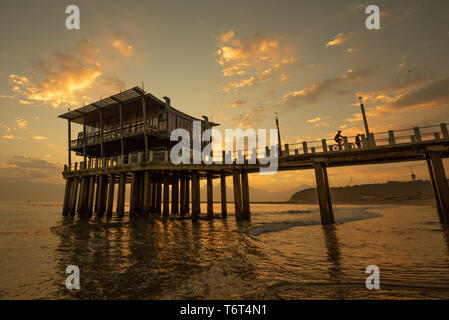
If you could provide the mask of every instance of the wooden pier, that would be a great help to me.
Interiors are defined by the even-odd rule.
[[[342,149],[336,147],[331,140],[309,141],[268,148],[262,153],[255,149],[224,153],[220,155],[221,164],[216,161],[211,164],[172,164],[169,158],[168,130],[154,131],[146,119],[155,113],[160,124],[169,119],[163,127],[175,123],[182,125],[195,119],[171,107],[169,98],[164,97],[164,102],[136,87],[122,94],[111,97],[60,116],[68,120],[69,128],[69,162],[62,173],[66,183],[63,207],[63,215],[93,216],[111,218],[115,213],[119,219],[125,216],[126,189],[130,190],[129,218],[154,216],[188,218],[194,221],[200,219],[227,218],[227,208],[226,180],[232,181],[233,188],[235,221],[251,220],[249,177],[269,165],[261,159],[268,157],[270,152],[274,152],[278,162],[277,171],[296,170],[314,170],[322,225],[334,224],[334,220],[327,168],[412,161],[427,161],[440,221],[449,226],[449,189],[442,159],[449,157],[449,135],[446,122],[435,126],[417,127],[408,129],[361,135],[361,146],[356,146],[348,141],[353,137],[345,137]],[[141,122],[124,125],[126,118],[123,106],[130,102],[134,111],[140,111]],[[220,217],[213,210],[213,179],[220,181],[221,207]],[[83,131],[76,140],[71,140],[70,129],[72,120],[83,125]],[[206,213],[201,213],[200,180],[206,181]],[[105,131],[103,111],[111,118],[119,117],[119,125]],[[71,165],[71,151],[83,156],[84,161]],[[90,118],[92,128],[99,123],[98,130],[90,134],[85,130]],[[208,121],[206,116],[201,124],[206,128],[217,125]],[[225,163],[227,158],[232,159],[232,163]],[[151,149],[153,144],[160,147]],[[149,107],[153,102],[154,108]],[[130,153],[124,154],[125,149]]]

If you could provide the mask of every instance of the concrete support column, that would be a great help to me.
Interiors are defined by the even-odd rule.
[[[99,188],[96,189],[99,190],[98,201],[98,210],[96,216],[99,217],[103,217],[106,208],[107,188],[107,176],[103,174],[99,176],[99,180],[98,185],[99,183]]]
[[[172,202],[171,213],[174,215],[178,215],[179,213],[179,183],[178,178],[176,175],[173,177],[172,188]]]
[[[153,215],[156,211],[156,201],[157,193],[156,195],[157,188],[157,184],[158,183],[154,182],[154,179],[152,179],[153,182],[150,184],[152,185],[151,190],[151,206],[150,211]]]
[[[209,219],[213,219],[214,215],[213,210],[213,178],[212,173],[208,173],[207,176],[207,215]]]
[[[246,170],[242,170],[241,176],[242,192],[242,201],[243,199],[242,211],[244,220],[250,220],[251,216],[250,209],[250,202],[249,189],[248,174]]]
[[[436,201],[437,208],[439,216],[441,223],[449,224],[449,189],[445,172],[440,153],[433,152],[426,154],[426,158]]]
[[[239,170],[234,170],[233,175],[233,183],[234,195],[235,213],[235,217],[236,221],[243,221],[244,219],[242,211],[243,210],[242,205],[242,192],[240,179],[240,175],[238,171]]]
[[[107,201],[106,216],[107,218],[111,218],[112,217],[113,207],[114,191],[115,185],[114,181],[115,179],[115,175],[116,174],[112,173],[110,175],[110,180],[108,186],[108,194]]]
[[[62,214],[65,216],[69,213],[70,201],[71,190],[72,184],[73,179],[69,178],[67,178],[66,181],[65,191],[64,195],[63,208]]]
[[[142,214],[147,217],[149,215],[151,203],[151,190],[150,173],[149,171],[145,171],[144,175],[143,196],[143,210]]]
[[[120,173],[120,178],[118,190],[117,203],[117,217],[119,218],[123,218],[124,214],[125,195],[126,189],[126,174],[124,173]]]
[[[169,183],[169,176],[168,172],[164,172],[164,182],[163,201],[163,217],[168,217],[169,215],[169,190],[170,192]]]
[[[87,207],[87,211],[86,214],[90,217],[92,216],[94,200],[95,188],[95,181],[96,177],[95,175],[91,175],[90,177],[89,175],[89,186]]]
[[[98,212],[99,204],[100,185],[100,176],[96,176],[97,184],[96,183],[95,197],[94,212],[96,213]]]
[[[73,216],[75,215],[76,207],[76,202],[78,190],[79,181],[79,177],[75,177],[73,181],[73,185],[71,189],[70,209],[70,215]]]
[[[134,218],[137,214],[137,209],[139,197],[139,186],[138,175],[136,172],[132,172],[131,175],[131,181],[130,202],[130,207],[129,216]]]
[[[81,199],[80,214],[84,216],[87,215],[88,204],[89,188],[89,176],[85,176],[83,177],[82,178],[83,190],[81,194]]]
[[[199,218],[200,214],[200,181],[199,177],[198,172],[194,171],[193,173],[192,171],[192,220],[196,222]]]
[[[191,187],[191,178],[187,176],[185,182],[186,187],[185,196],[185,214],[190,213],[190,197],[191,191],[190,193]]]
[[[159,180],[156,185],[157,189],[156,196],[156,210],[155,210],[158,215],[161,215],[161,211],[162,197],[162,184]]]
[[[183,176],[181,176],[180,179],[180,215],[183,216],[185,215],[186,211],[186,178]]]
[[[314,166],[317,188],[318,197],[320,209],[321,221],[322,225],[334,224],[334,220],[331,200],[330,195],[330,190],[328,181],[327,170],[325,164],[321,163],[315,163]]]
[[[80,177],[80,185],[79,190],[77,207],[77,211],[80,216],[83,215],[82,209],[83,203],[83,198],[85,187],[85,181],[84,177]]]
[[[223,172],[220,177],[221,195],[221,208],[222,218],[227,218],[227,208],[226,189],[226,176]]]

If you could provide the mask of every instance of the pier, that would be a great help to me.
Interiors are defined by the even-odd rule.
[[[334,220],[327,168],[411,161],[426,161],[435,196],[437,212],[442,223],[449,226],[449,189],[442,159],[449,156],[449,136],[446,122],[436,125],[361,135],[361,147],[350,142],[353,137],[343,137],[344,141],[341,151],[332,140],[308,141],[267,148],[261,157],[259,150],[243,150],[215,155],[223,163],[201,164],[173,164],[169,158],[170,146],[167,141],[168,130],[163,140],[160,132],[155,132],[153,124],[147,122],[152,110],[147,108],[152,100],[159,109],[158,119],[165,119],[161,112],[177,115],[171,122],[183,125],[183,121],[193,118],[172,108],[168,97],[164,102],[136,87],[127,91],[60,116],[68,120],[69,135],[68,144],[69,160],[62,173],[66,183],[63,206],[63,215],[93,216],[110,218],[115,213],[120,219],[125,216],[125,193],[129,184],[130,196],[129,218],[151,216],[172,217],[196,220],[200,219],[227,218],[227,206],[226,181],[232,179],[235,221],[251,220],[249,179],[251,174],[258,173],[261,167],[268,167],[262,159],[275,152],[278,162],[278,171],[295,170],[314,170],[322,225],[334,224]],[[218,179],[220,183],[221,203],[221,214],[213,212],[213,179]],[[124,104],[134,104],[134,110],[142,110],[134,123],[124,125]],[[83,131],[76,140],[71,140],[71,122],[76,119],[83,124]],[[201,213],[200,180],[206,181],[207,211]],[[120,117],[116,124],[105,130],[103,113],[109,113],[109,117]],[[83,162],[71,164],[71,151],[85,157]],[[98,130],[88,134],[86,127],[90,116],[92,123],[98,123]],[[204,116],[204,129],[216,125]],[[225,163],[225,157],[230,157],[233,163]],[[117,199],[114,205],[114,193]],[[93,115],[94,111],[99,121]]]

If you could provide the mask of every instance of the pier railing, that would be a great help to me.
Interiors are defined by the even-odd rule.
[[[218,162],[244,164],[242,163],[255,164],[261,159],[264,159],[272,155],[280,157],[290,157],[302,155],[319,153],[319,154],[340,152],[357,151],[363,152],[364,150],[391,145],[399,145],[412,144],[429,141],[436,141],[449,138],[447,123],[440,123],[442,124],[395,130],[391,130],[384,132],[370,133],[368,137],[364,134],[360,134],[360,146],[355,141],[356,136],[343,136],[343,142],[340,146],[332,139],[326,139],[310,141],[305,141],[285,144],[280,147],[277,145],[269,147],[232,151],[213,152],[213,159],[216,164]],[[170,162],[170,151],[150,151],[147,153],[139,152],[98,159],[91,159],[86,163],[83,162],[77,163],[70,167],[65,165],[65,170],[70,171],[114,166],[132,163],[142,163],[147,162],[162,163],[166,163]],[[191,152],[191,160],[193,155]]]

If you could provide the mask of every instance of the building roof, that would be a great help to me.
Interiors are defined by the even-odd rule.
[[[88,114],[120,103],[125,103],[130,102],[139,98],[143,95],[152,99],[153,101],[162,106],[165,106],[165,102],[159,99],[150,93],[146,93],[143,89],[137,86],[121,92],[117,94],[111,96],[89,104],[79,108],[65,113],[58,116],[60,118],[68,119],[69,120],[73,120],[81,118],[84,114]],[[201,119],[196,118],[178,110],[171,106],[170,105],[170,110],[171,110],[178,114],[193,120],[206,121]],[[210,126],[217,126],[218,124],[209,121]]]

